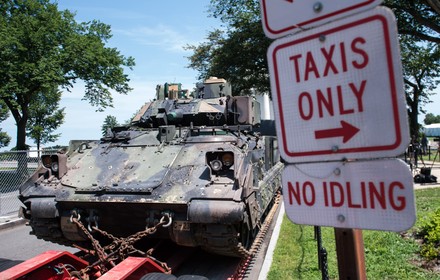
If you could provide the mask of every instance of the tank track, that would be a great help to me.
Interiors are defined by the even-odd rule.
[[[29,226],[31,226],[32,230],[31,234],[35,235],[39,239],[40,239],[61,245],[68,246],[72,247],[73,242],[65,238],[62,233],[58,218],[32,218],[29,222]]]
[[[246,259],[256,254],[261,246],[261,243],[266,233],[276,211],[279,205],[280,193],[277,193],[267,208],[261,220],[262,225],[259,230],[257,235],[250,241],[249,248],[245,248],[239,240],[239,234],[235,227],[224,225],[217,225],[211,226],[211,230],[207,225],[203,225],[201,231],[200,231],[203,237],[203,242],[202,249],[208,252],[220,255],[238,257]]]
[[[230,225],[202,225],[200,231],[197,231],[201,236],[203,244],[201,247],[204,251],[215,254],[219,255],[235,257],[245,257],[247,253],[243,248],[240,243],[238,239],[238,233],[234,226]]]
[[[280,205],[281,195],[279,191],[277,195],[273,200],[270,207],[265,220],[259,232],[254,240],[247,256],[242,258],[242,259],[236,270],[235,274],[227,279],[245,279],[248,271],[252,266],[254,262],[254,258],[256,257],[260,250],[270,226],[277,211]]]

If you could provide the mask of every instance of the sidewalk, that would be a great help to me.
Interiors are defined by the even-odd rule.
[[[14,213],[12,213],[7,215],[1,216],[0,217],[0,230],[1,230],[21,225],[27,222],[27,220],[22,218],[18,217],[18,212]]]

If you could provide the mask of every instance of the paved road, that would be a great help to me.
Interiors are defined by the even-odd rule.
[[[0,231],[0,271],[4,270],[18,263],[49,250],[61,250],[65,251],[76,252],[77,249],[69,247],[63,246],[37,239],[34,235],[29,235],[31,228],[22,224],[15,227],[4,229]]]

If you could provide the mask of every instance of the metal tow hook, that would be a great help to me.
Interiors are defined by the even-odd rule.
[[[88,223],[88,227],[87,227],[89,231],[89,232],[93,232],[92,225],[93,222],[95,226],[94,227],[98,229],[99,229],[98,221],[98,217],[96,216],[91,216],[87,218]]]
[[[166,228],[170,226],[172,223],[172,218],[170,213],[166,212],[164,212],[162,217],[160,220],[160,224],[165,223],[165,219],[167,218],[168,219],[168,223],[167,223],[163,225],[161,226],[165,228]]]
[[[70,222],[73,223],[75,222],[73,220],[75,217],[78,222],[81,218],[80,214],[76,212],[78,211],[74,210],[70,213],[72,213],[70,218]]]
[[[98,221],[99,217],[96,215],[96,211],[95,210],[91,210],[89,211],[89,215],[86,219],[87,223],[87,228],[89,232],[93,232],[94,231],[93,227],[99,229]]]

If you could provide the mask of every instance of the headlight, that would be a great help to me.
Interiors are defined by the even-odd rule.
[[[222,169],[223,165],[221,161],[217,159],[212,161],[211,160],[210,165],[213,171],[220,171]]]
[[[234,154],[229,152],[222,154],[222,161],[225,166],[229,167],[233,165],[234,163]]]
[[[59,166],[58,162],[53,162],[51,166],[52,171],[54,172],[58,172],[59,168]]]
[[[41,157],[41,161],[44,167],[49,169],[53,172],[50,172],[59,179],[67,172],[67,155],[58,153],[59,154],[53,155],[44,155]]]
[[[49,168],[51,168],[52,164],[52,160],[50,156],[46,155],[45,155],[40,159],[42,159],[42,163],[44,167]]]
[[[224,170],[224,171],[230,169],[234,164],[234,153],[230,151],[223,151],[219,152],[215,151],[217,152],[207,152],[206,155],[206,163],[208,164],[212,171],[217,172]]]

